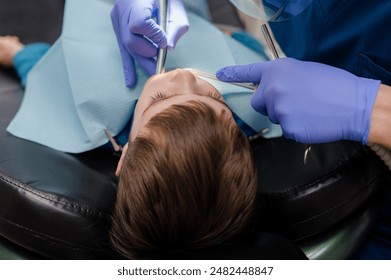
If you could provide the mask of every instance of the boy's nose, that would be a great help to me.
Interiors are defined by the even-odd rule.
[[[187,70],[179,69],[177,69],[173,71],[173,72],[171,80],[174,82],[181,83],[194,83],[196,80],[196,78],[194,74]]]

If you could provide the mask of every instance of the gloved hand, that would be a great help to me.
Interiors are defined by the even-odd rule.
[[[188,29],[188,21],[182,0],[168,0],[167,33],[167,35],[158,24],[152,19],[158,15],[158,0],[116,0],[115,4],[111,12],[111,17],[114,30],[116,34],[119,47],[122,58],[126,85],[131,88],[136,83],[135,59],[145,71],[150,75],[155,74],[156,68],[156,61],[153,57],[157,56],[158,48],[166,48],[173,49],[180,38]]]
[[[272,122],[281,125],[285,137],[304,143],[317,143],[346,140],[360,141],[366,145],[370,126],[370,118],[379,87],[380,81],[358,77],[344,70],[318,63],[301,61],[290,58],[282,58],[277,60],[240,66],[232,66],[221,69],[216,73],[218,79],[228,82],[245,82],[260,83],[252,98],[251,105],[255,110],[268,116]]]

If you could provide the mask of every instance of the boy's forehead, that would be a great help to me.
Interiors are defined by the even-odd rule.
[[[182,94],[178,95],[175,95],[168,99],[162,100],[157,103],[153,104],[146,109],[143,113],[143,122],[144,126],[152,117],[161,112],[169,108],[173,105],[184,105],[189,104],[190,101],[198,101],[204,103],[212,108],[216,113],[220,113],[223,111],[229,111],[231,116],[232,114],[226,104],[208,96],[199,95],[193,94]]]

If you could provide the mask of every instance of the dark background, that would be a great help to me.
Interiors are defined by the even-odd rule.
[[[63,9],[65,0],[0,0],[0,36],[7,35],[18,35],[23,43],[40,42],[44,42],[53,43],[57,38],[61,32],[61,28],[63,15]],[[27,5],[29,9],[25,9]]]
[[[53,43],[60,34],[63,15],[63,9],[65,0],[0,0],[0,36],[9,35],[18,35],[23,43],[40,42],[44,42]],[[212,19],[213,22],[236,26],[242,26],[233,7],[228,0],[209,0],[208,2]]]

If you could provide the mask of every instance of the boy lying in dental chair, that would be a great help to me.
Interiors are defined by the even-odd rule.
[[[125,144],[116,173],[119,177],[118,194],[112,221],[111,241],[114,247],[125,257],[133,259],[144,258],[159,252],[203,248],[223,243],[246,229],[253,213],[257,181],[248,140],[236,124],[233,116],[217,89],[207,82],[198,78],[188,71],[180,69],[151,77],[145,84],[141,95],[135,108],[129,138],[129,142]],[[0,37],[0,65],[15,68],[23,84],[28,88],[27,74],[47,51],[48,47],[42,44],[23,45],[16,36]]]

